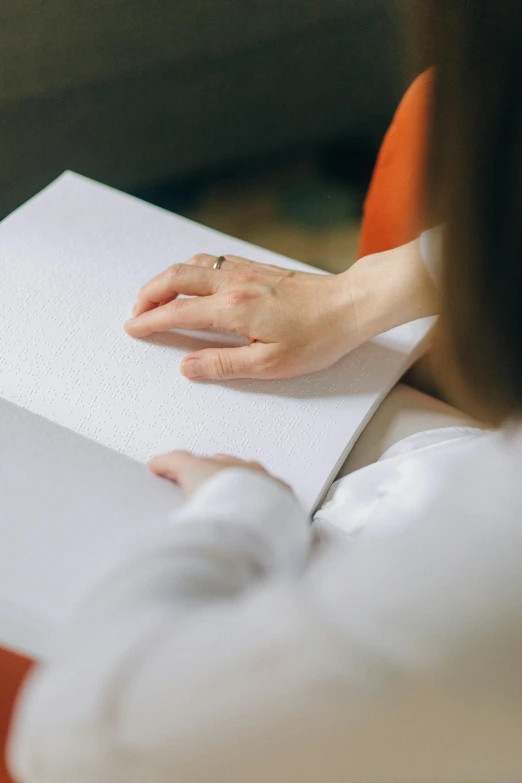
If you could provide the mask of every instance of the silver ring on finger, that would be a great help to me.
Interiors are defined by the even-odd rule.
[[[222,264],[226,259],[225,256],[219,255],[221,256],[218,256],[212,268],[215,270],[219,270],[221,268]]]

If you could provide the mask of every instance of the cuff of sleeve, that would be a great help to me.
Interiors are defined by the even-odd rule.
[[[205,483],[201,488],[173,517],[176,527],[184,526],[224,524],[228,527],[239,527],[243,533],[250,533],[260,540],[270,553],[270,559],[275,567],[293,570],[302,566],[309,549],[311,534],[310,519],[293,494],[278,482],[265,475],[241,468],[232,468],[221,472]]]

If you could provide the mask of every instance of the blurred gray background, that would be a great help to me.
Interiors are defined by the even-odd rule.
[[[392,0],[89,0],[2,0],[0,14],[0,217],[6,214],[67,168],[188,213],[206,207],[194,196],[198,186],[247,171],[267,171],[298,160],[313,161],[312,169],[299,169],[310,208],[321,199],[312,191],[317,165],[329,182],[347,172],[364,182],[381,137],[404,86],[401,72],[402,46],[397,7]],[[293,214],[300,213],[287,187],[285,202]]]

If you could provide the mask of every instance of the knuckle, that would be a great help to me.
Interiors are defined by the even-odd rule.
[[[179,280],[183,276],[185,271],[183,264],[175,264],[168,268],[169,278],[174,281]]]
[[[235,289],[232,289],[226,292],[225,297],[227,305],[232,308],[243,304],[250,299],[250,296],[246,290],[239,288]]]
[[[233,370],[232,363],[229,356],[227,354],[217,353],[213,358],[211,362],[211,368],[212,376],[218,379],[224,379],[231,376]]]
[[[194,266],[208,268],[212,268],[213,264],[215,263],[216,257],[211,255],[207,253],[199,253],[190,258],[186,263],[185,266]]]
[[[210,256],[207,254],[203,253],[198,253],[200,254],[196,254],[190,259],[189,263],[193,265],[203,265],[209,260]]]

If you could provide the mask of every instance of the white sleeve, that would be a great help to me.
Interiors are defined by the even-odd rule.
[[[139,726],[172,728],[171,751],[175,759],[190,722],[190,706],[207,699],[209,711],[219,707],[203,685],[204,677],[212,678],[213,657],[223,664],[223,657],[246,655],[261,627],[254,615],[244,617],[244,598],[260,583],[294,577],[303,570],[309,552],[310,520],[291,493],[279,483],[250,471],[231,469],[211,479],[175,517],[169,533],[139,557],[125,564],[99,587],[68,630],[52,660],[40,666],[25,690],[10,753],[17,780],[38,783],[69,783],[135,780],[127,768],[126,734],[140,731]],[[143,747],[135,766],[146,765],[136,780],[151,782],[149,765],[155,765]],[[167,706],[157,689],[171,689],[173,702]],[[171,782],[170,773],[153,779]],[[188,722],[184,728],[180,723],[186,714]]]
[[[449,483],[440,488],[434,506],[427,505],[423,485],[433,481],[431,467],[413,460],[389,478],[393,498],[381,523],[366,527],[355,547],[343,548],[341,540],[325,553],[309,553],[309,523],[291,494],[263,477],[232,473],[209,485],[187,508],[170,541],[126,567],[102,587],[77,620],[54,659],[36,674],[22,699],[10,754],[16,779],[23,783],[342,783],[452,783],[475,780],[522,781],[521,729],[522,707],[520,615],[522,610],[520,563],[522,532],[518,505],[508,516],[511,496],[495,485],[495,501],[504,512],[491,525],[490,484],[484,480],[480,449],[468,449],[464,463],[476,482],[475,492],[461,493],[460,456],[448,469]],[[497,466],[498,481],[515,482],[507,461]]]
[[[430,276],[440,290],[441,285],[442,269],[444,226],[440,225],[421,234],[420,239],[420,249],[424,264]]]

